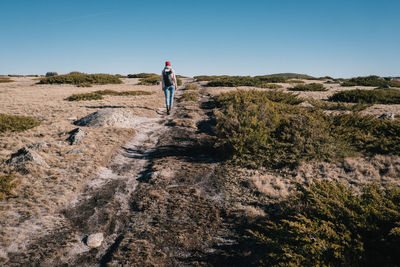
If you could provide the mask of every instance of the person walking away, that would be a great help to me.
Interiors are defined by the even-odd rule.
[[[174,94],[177,87],[177,81],[176,77],[175,72],[171,67],[171,62],[167,61],[166,60],[165,67],[162,72],[162,88],[164,92],[167,112],[168,116],[170,113],[170,111],[173,106]]]

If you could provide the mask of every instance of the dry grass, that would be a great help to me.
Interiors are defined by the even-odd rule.
[[[10,79],[10,78],[0,78],[0,83],[7,83],[15,81]]]
[[[34,117],[42,121],[40,125],[27,131],[0,133],[0,169],[8,173],[13,170],[4,162],[21,147],[33,144],[38,144],[34,151],[41,155],[50,167],[49,169],[28,163],[24,168],[24,172],[15,172],[15,181],[18,185],[14,191],[17,198],[12,198],[5,202],[0,202],[2,232],[0,237],[4,245],[13,243],[19,232],[39,226],[35,231],[36,235],[45,234],[59,219],[53,218],[49,221],[44,220],[45,216],[50,216],[70,201],[76,193],[106,165],[112,153],[134,135],[134,129],[104,128],[84,128],[88,134],[79,146],[70,146],[66,141],[69,132],[75,128],[73,121],[105,107],[124,107],[137,117],[158,117],[158,109],[164,109],[164,95],[158,86],[143,86],[137,85],[137,79],[124,79],[125,84],[101,85],[95,85],[91,88],[79,88],[73,85],[38,85],[32,86],[36,81],[32,78],[23,77],[15,78],[15,82],[0,84],[0,113]],[[118,92],[137,91],[144,91],[150,94],[137,97],[108,97],[93,103],[88,103],[63,100],[72,94],[89,93],[108,89]],[[72,148],[86,148],[85,153],[75,154],[67,154]],[[24,229],[15,227],[20,224]]]
[[[149,95],[152,93],[145,91],[124,91],[120,92],[112,90],[101,90],[93,92],[90,93],[74,94],[65,99],[71,101],[95,100],[102,100],[104,95],[119,96],[134,96],[145,95]]]
[[[185,86],[186,90],[198,90],[199,89],[197,84],[191,83],[192,84],[188,84]]]

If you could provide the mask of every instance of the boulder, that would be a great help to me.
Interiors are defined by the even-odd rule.
[[[106,127],[111,126],[125,128],[132,128],[135,120],[135,118],[132,113],[125,109],[107,108],[90,114],[73,123],[78,126],[97,127]]]
[[[48,77],[60,75],[56,72],[47,72],[45,76]]]
[[[97,234],[92,234],[88,236],[86,241],[86,245],[91,248],[95,248],[100,247],[104,239],[103,233],[95,233]]]
[[[378,118],[383,119],[389,119],[394,120],[395,118],[395,117],[393,113],[383,113],[383,114],[378,117]]]
[[[71,145],[75,145],[81,143],[81,141],[87,134],[86,132],[79,128],[77,128],[68,133],[70,134],[70,135],[67,140]]]
[[[48,165],[40,155],[34,151],[27,147],[23,147],[15,153],[11,155],[10,159],[6,161],[8,165],[9,164],[15,166],[19,166],[23,165],[28,162],[31,162],[38,165],[45,167],[49,167]]]

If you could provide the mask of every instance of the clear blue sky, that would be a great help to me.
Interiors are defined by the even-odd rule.
[[[140,0],[0,0],[0,74],[42,74],[48,71],[63,73],[74,71],[93,73],[115,73],[160,72],[166,59],[170,60],[177,73],[183,75],[214,74],[253,75],[286,72],[304,73],[317,76],[347,77],[374,74],[384,76],[391,75],[400,76],[400,0],[252,0]]]

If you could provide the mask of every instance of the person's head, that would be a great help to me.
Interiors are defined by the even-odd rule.
[[[169,66],[170,68],[171,64],[169,61],[166,61],[165,64],[165,66]]]

